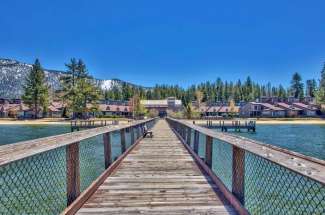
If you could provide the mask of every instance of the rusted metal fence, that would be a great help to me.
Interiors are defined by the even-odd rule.
[[[0,214],[59,214],[69,205],[100,175],[123,153],[143,135],[144,124],[150,129],[155,122],[155,119],[148,119],[126,125],[96,128],[67,134],[53,136],[14,144],[0,146]]]
[[[213,173],[220,181],[225,191],[235,197],[240,203],[251,214],[325,214],[325,161],[312,158],[290,151],[265,144],[246,138],[214,131],[194,125],[185,121],[168,118],[169,123],[186,145],[198,155],[213,172]]]

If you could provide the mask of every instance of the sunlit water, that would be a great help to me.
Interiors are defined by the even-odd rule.
[[[0,214],[59,214],[66,206],[66,151],[64,146],[53,150],[32,156],[7,165],[0,168],[0,182],[1,186],[0,193],[1,198],[0,203]],[[83,192],[104,170],[104,158],[103,135],[97,135],[97,136],[83,140],[79,143],[80,175],[80,188]],[[70,125],[0,125],[0,145],[10,144],[22,141],[66,133],[70,132]],[[121,154],[120,132],[111,132],[112,157],[115,161]],[[126,147],[128,148],[131,144],[131,133],[126,131]],[[43,193],[43,195],[34,195],[37,193]],[[24,198],[17,198],[17,197],[24,196]]]
[[[0,214],[13,213],[18,214],[24,212],[46,214],[57,214],[65,208],[66,200],[65,147],[38,155],[36,159],[21,160],[17,165],[13,164],[1,169],[0,181],[4,180],[3,188],[6,192],[5,200],[0,203],[7,202],[10,207],[0,204]],[[318,195],[322,198],[324,192],[319,185],[269,162],[247,152],[245,168],[245,205],[252,214],[266,214],[266,212],[274,211],[278,214],[293,214],[296,210],[308,213],[317,213],[316,209],[323,208],[315,196]],[[325,125],[258,125],[256,134],[243,132],[237,134],[298,152],[307,155],[325,159]],[[100,135],[80,142],[80,174],[82,191],[96,178],[104,171],[104,158],[102,136]],[[0,145],[9,144],[21,141],[70,132],[70,127],[66,125],[48,125],[44,126],[20,125],[0,125]],[[232,160],[231,145],[214,140],[212,169],[215,173],[231,191],[232,171]],[[27,187],[23,184],[33,183],[31,176],[37,176],[37,187],[44,195],[38,202],[37,207],[31,207],[36,197],[22,199],[17,202],[16,193],[22,194],[28,192],[35,192],[35,184]],[[112,151],[114,160],[121,154],[120,135],[115,131],[112,135]],[[204,158],[205,137],[200,135],[200,142],[199,155]],[[130,133],[126,133],[126,145],[130,146]],[[291,206],[285,210],[280,206],[284,203]],[[22,183],[13,183],[19,175]],[[305,196],[313,196],[312,202],[306,200]],[[268,203],[271,198],[273,202],[273,207]],[[302,194],[299,196],[292,195],[293,193]],[[295,192],[298,190],[306,190],[302,192]],[[11,207],[14,202],[17,207]],[[40,169],[34,167],[39,164]],[[49,205],[56,206],[49,209]],[[291,179],[300,179],[295,182]],[[304,189],[309,186],[311,190]]]
[[[0,145],[2,145],[19,142],[20,141],[30,140],[43,137],[66,133],[70,132],[70,126],[66,125],[0,125]]]
[[[257,129],[256,133],[247,132],[235,133],[237,134],[260,141],[266,143],[288,149],[306,155],[318,158],[325,160],[325,125],[291,125],[257,125]]]

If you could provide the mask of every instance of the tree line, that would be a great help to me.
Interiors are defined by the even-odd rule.
[[[65,74],[61,79],[61,89],[52,93],[55,97],[51,99],[50,92],[51,90],[46,83],[44,71],[38,59],[35,62],[30,73],[27,77],[24,86],[24,95],[22,96],[23,102],[33,109],[36,118],[39,112],[46,113],[50,100],[59,99],[65,104],[63,115],[68,116],[71,112],[74,117],[83,117],[85,113],[97,111],[98,107],[98,103],[99,99],[128,100],[138,101],[134,106],[143,109],[138,103],[142,99],[164,99],[168,97],[175,97],[182,100],[185,106],[195,99],[198,103],[203,102],[221,102],[228,103],[229,101],[240,102],[244,102],[253,101],[264,96],[269,97],[277,97],[285,99],[291,96],[298,99],[302,99],[305,96],[316,98],[319,104],[325,104],[325,63],[321,71],[321,75],[320,80],[310,79],[303,83],[300,73],[294,73],[289,87],[285,88],[283,85],[273,86],[270,82],[264,85],[254,81],[249,76],[243,81],[239,79],[237,82],[225,81],[218,77],[214,82],[208,81],[196,85],[192,85],[186,89],[177,85],[156,85],[150,88],[146,88],[125,83],[121,85],[114,85],[108,90],[102,91],[89,73],[85,64],[81,59],[77,60],[73,58],[65,65],[67,69]]]
[[[294,73],[289,87],[285,88],[283,85],[273,86],[270,82],[264,85],[253,81],[249,76],[243,81],[239,79],[237,82],[228,81],[224,81],[220,78],[217,78],[215,82],[207,81],[197,85],[193,85],[186,89],[183,88],[177,85],[156,85],[149,90],[139,87],[135,87],[124,83],[122,86],[113,86],[112,89],[105,91],[104,94],[105,99],[122,100],[127,100],[133,96],[138,95],[143,99],[164,99],[168,97],[174,97],[188,101],[198,100],[198,92],[200,92],[201,101],[214,103],[217,102],[228,102],[233,99],[237,103],[243,101],[243,102],[254,101],[259,98],[264,97],[276,97],[284,99],[291,97],[301,99],[305,96],[315,98],[317,97],[319,102],[324,103],[324,96],[321,96],[324,90],[325,68],[325,63],[321,73],[321,78],[319,82],[314,79],[309,79],[304,83],[300,74],[298,73]]]

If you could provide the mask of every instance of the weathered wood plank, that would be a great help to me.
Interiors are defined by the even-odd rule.
[[[245,151],[239,148],[234,146],[233,149],[232,175],[233,175],[232,182],[232,191],[233,193],[242,204],[244,205],[244,189],[245,169]]]
[[[0,146],[0,166],[3,166],[12,162],[32,156],[38,154],[61,147],[93,137],[106,133],[110,132],[119,131],[120,129],[124,129],[133,126],[139,125],[150,121],[154,119],[148,119],[146,120],[142,120],[126,125],[121,125],[112,127],[103,127],[86,130],[70,133],[52,136],[28,141],[24,141],[17,143],[4,145]]]
[[[212,166],[212,159],[213,143],[213,138],[210,136],[206,136],[206,144],[205,157],[205,161],[207,165],[211,168]]]
[[[255,155],[275,163],[299,174],[305,176],[322,184],[325,185],[325,161],[315,158],[307,156],[288,150],[267,144],[263,143],[247,138],[235,135],[219,132],[213,131],[213,130],[194,125],[190,123],[183,120],[178,120],[169,118],[167,119],[173,122],[181,123],[192,129],[193,129],[197,132],[199,132],[230,144],[243,150],[247,153],[251,153]]]
[[[120,132],[121,147],[121,151],[123,154],[126,150],[126,140],[125,133],[125,129],[121,129]]]
[[[104,152],[105,167],[106,169],[111,165],[112,161],[112,154],[111,141],[111,137],[110,133],[104,133],[103,136]]]
[[[112,214],[163,214],[236,214],[236,212],[220,192],[218,187],[212,183],[211,179],[203,174],[192,157],[169,127],[165,121],[161,120],[153,127],[154,137],[143,139],[125,158],[111,176],[106,179],[97,190],[80,209],[76,214],[103,214],[107,213]]]
[[[67,182],[67,206],[68,206],[79,196],[80,192],[80,178],[79,157],[79,142],[77,142],[70,145],[66,146],[66,162],[67,168],[66,172]]]

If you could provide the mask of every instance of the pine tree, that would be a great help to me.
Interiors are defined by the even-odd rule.
[[[278,90],[279,88],[277,96],[280,98],[285,99],[287,98],[287,93],[285,88],[281,85],[279,85]]]
[[[91,76],[89,76],[86,66],[81,59],[77,61],[72,57],[70,64],[66,64],[67,69],[68,67],[67,75],[61,79],[64,93],[63,96],[64,100],[68,103],[68,107],[73,113],[73,117],[80,117],[78,116],[84,117],[87,112],[91,111],[95,111],[97,108],[97,103],[96,103],[100,96],[100,92],[98,88],[95,84]],[[87,108],[87,103],[92,104]]]
[[[325,104],[325,62],[323,68],[321,72],[321,77],[319,83],[319,88],[317,94],[317,103],[321,104]],[[325,110],[324,111],[325,113]]]
[[[314,98],[316,96],[317,88],[317,84],[315,79],[310,79],[312,80],[307,80],[306,83],[306,96],[309,96]]]
[[[49,104],[48,87],[45,83],[45,75],[40,63],[38,59],[37,58],[30,73],[27,77],[26,82],[23,87],[24,89],[24,94],[22,98],[25,104],[26,104],[31,108],[33,109],[34,113],[34,118],[36,119],[42,107],[44,114],[47,110],[48,104]]]
[[[292,96],[294,96],[296,98],[302,99],[304,95],[304,84],[302,83],[302,79],[299,73],[294,73],[293,77],[292,78],[291,84],[291,88],[290,88]]]
[[[140,117],[146,115],[148,111],[147,110],[144,106],[145,105],[141,104],[141,99],[138,94],[136,94],[131,98],[131,102],[133,113],[133,117]]]
[[[203,94],[200,90],[196,90],[195,92],[195,96],[197,107],[200,108],[201,102],[203,98]]]

